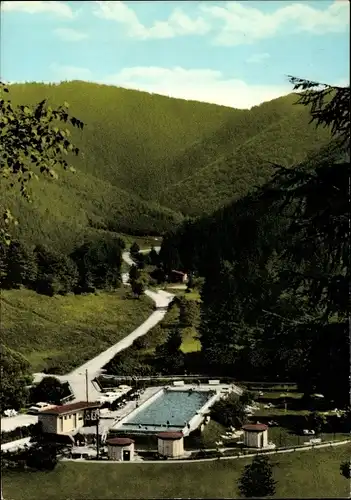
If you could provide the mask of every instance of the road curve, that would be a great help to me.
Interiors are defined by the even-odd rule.
[[[86,369],[88,372],[88,400],[93,401],[99,397],[100,393],[96,385],[93,381],[101,372],[101,369],[119,352],[127,348],[139,337],[144,335],[152,328],[164,318],[168,306],[173,299],[174,295],[163,290],[153,291],[148,290],[144,293],[155,302],[156,310],[136,329],[120,341],[66,375],[55,376],[63,382],[69,382],[74,398],[72,402],[79,401],[84,401],[86,398]],[[135,263],[131,258],[129,252],[124,252],[122,255],[123,260],[130,266]],[[34,382],[36,383],[43,379],[47,374],[37,372],[34,376]],[[122,278],[125,285],[128,281],[128,273],[123,273]],[[159,247],[154,247],[158,251]]]

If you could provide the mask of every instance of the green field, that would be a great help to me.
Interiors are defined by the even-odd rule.
[[[4,473],[3,478],[3,490],[4,498],[15,500],[32,500],[40,498],[51,500],[60,500],[67,498],[78,500],[119,499],[186,498],[238,498],[237,483],[244,466],[249,463],[251,459],[238,459],[197,463],[183,463],[175,464],[161,463],[153,464],[83,463],[61,462],[53,472],[24,472]],[[338,446],[338,447],[273,455],[270,460],[274,466],[274,475],[277,482],[276,498],[328,498],[349,497],[349,483],[339,472],[340,461],[349,460],[351,453],[351,444]]]
[[[1,294],[1,319],[2,337],[7,346],[24,354],[30,362],[34,371],[40,371],[51,366],[60,365],[64,374],[68,370],[79,365],[117,342],[130,333],[146,319],[152,311],[152,301],[144,295],[139,301],[130,297],[127,290],[122,288],[114,292],[103,292],[87,295],[74,295],[47,297],[28,290],[3,290]]]

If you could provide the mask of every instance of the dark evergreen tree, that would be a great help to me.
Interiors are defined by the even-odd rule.
[[[35,258],[32,251],[21,242],[13,240],[8,247],[6,253],[6,276],[4,280],[4,288],[18,288],[21,286],[29,287],[36,281],[37,268]]]
[[[132,258],[133,259],[137,259],[137,257],[140,251],[140,249],[139,245],[135,242],[134,241],[130,248],[130,254]]]
[[[345,461],[340,464],[340,472],[346,479],[350,480],[351,478],[351,462],[349,461]]]
[[[136,265],[132,265],[129,272],[129,276],[130,282],[132,281],[136,281],[140,276],[140,272],[137,267]]]
[[[268,457],[261,455],[257,455],[252,461],[252,463],[246,466],[239,481],[239,489],[241,496],[248,498],[257,497],[262,498],[260,497],[274,496],[277,482],[273,478],[272,466],[269,461]]]
[[[134,280],[130,282],[132,291],[134,295],[138,298],[144,294],[145,290],[145,283],[139,278],[138,280]]]

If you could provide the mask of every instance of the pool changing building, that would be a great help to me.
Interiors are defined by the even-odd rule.
[[[178,458],[184,456],[184,440],[182,432],[162,432],[157,434],[158,442],[158,454],[164,457],[174,458]]]
[[[117,437],[115,438],[111,438],[106,441],[107,448],[108,452],[108,459],[115,461],[132,461],[134,457],[134,440],[126,437]]]
[[[268,426],[264,424],[248,424],[241,427],[244,431],[244,445],[248,447],[259,448],[264,448],[268,447]]]

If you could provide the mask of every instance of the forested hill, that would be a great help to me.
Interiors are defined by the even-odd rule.
[[[14,104],[36,104],[46,98],[53,107],[69,102],[71,114],[86,123],[83,131],[70,127],[73,143],[80,148],[80,156],[69,158],[77,173],[61,173],[58,180],[44,180],[32,183],[33,201],[32,206],[0,188],[0,208],[8,207],[19,220],[19,236],[33,243],[46,243],[67,247],[83,234],[102,230],[140,234],[161,234],[177,226],[185,215],[202,215],[244,196],[257,185],[264,183],[272,173],[269,162],[275,161],[289,166],[304,159],[308,153],[322,146],[330,137],[325,129],[316,129],[309,125],[309,114],[307,108],[292,105],[297,100],[293,94],[247,110],[238,110],[216,105],[170,98],[127,89],[78,81],[55,84],[26,83],[10,85],[10,98]]]

